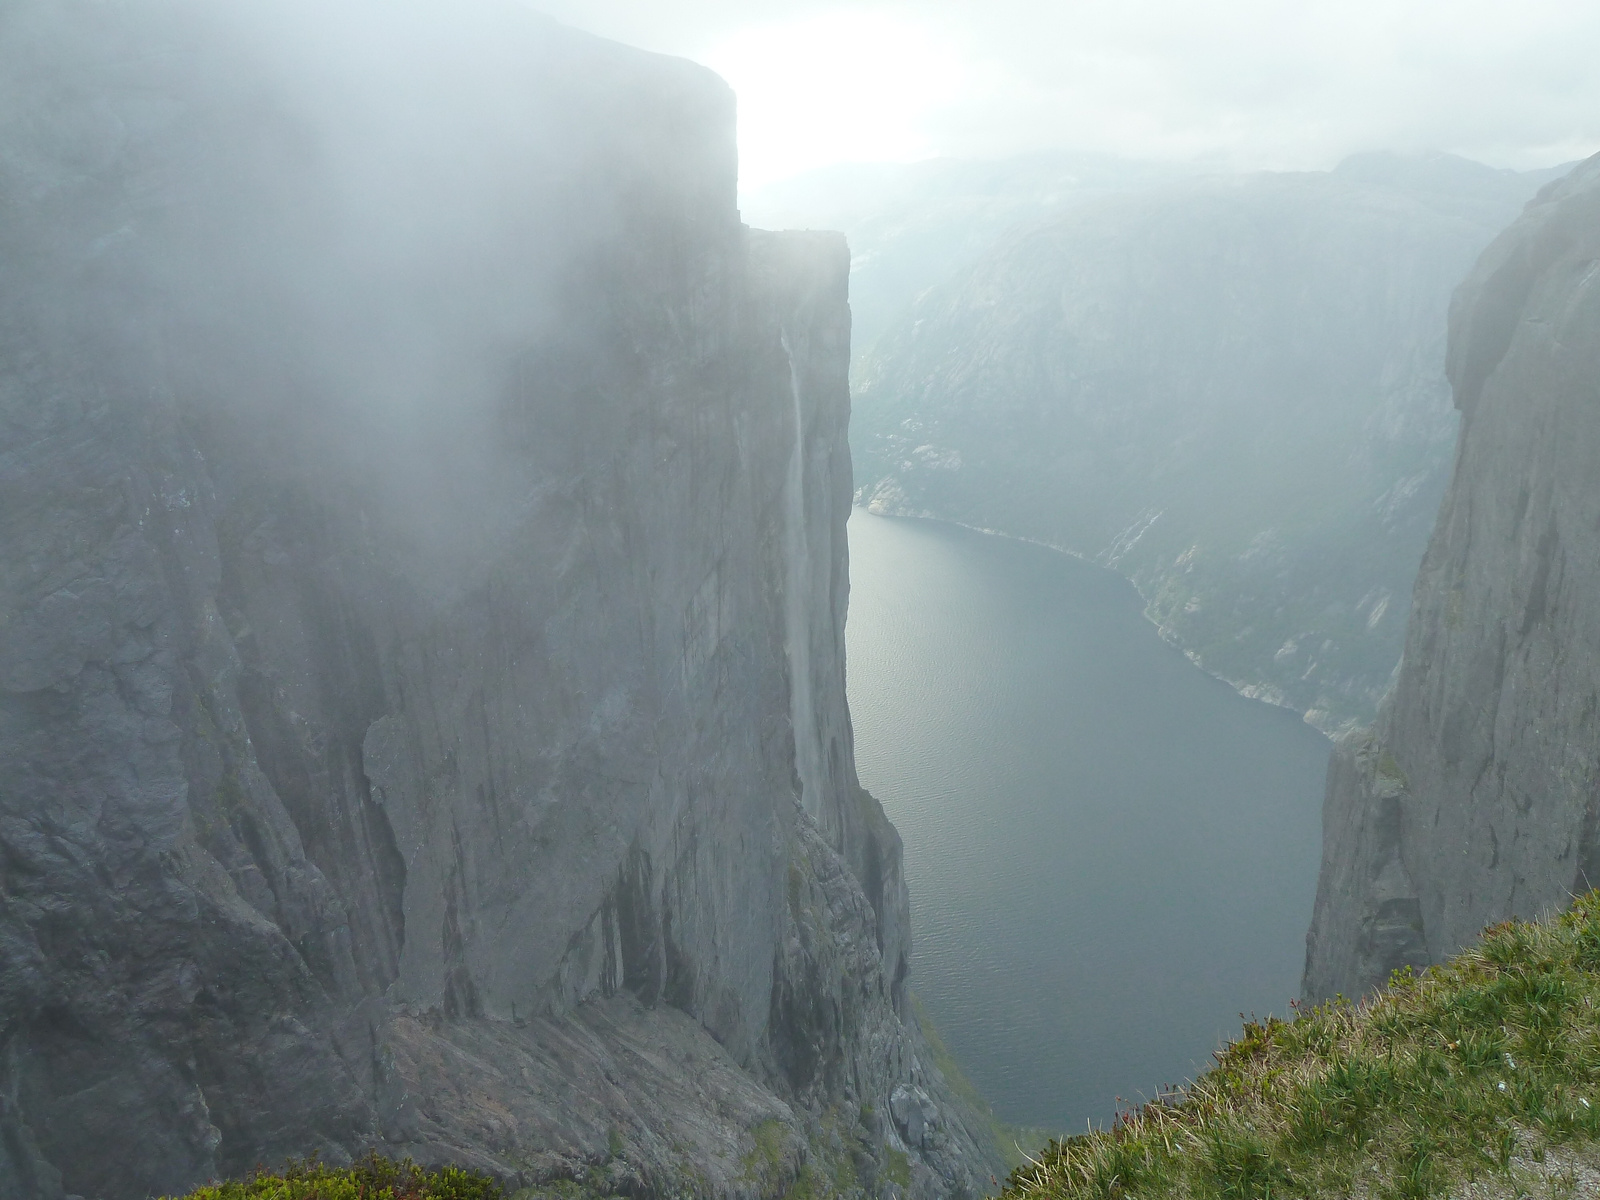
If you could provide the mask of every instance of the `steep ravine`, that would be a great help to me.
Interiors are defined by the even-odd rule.
[[[733,96],[707,71],[568,32],[509,4],[453,6],[446,25],[420,5],[29,2],[0,13],[0,743],[0,1194],[25,1200],[144,1197],[313,1150],[334,1161],[368,1149],[482,1166],[521,1186],[573,1178],[628,1196],[780,1194],[803,1174],[845,1195],[972,1195],[998,1170],[976,1122],[944,1085],[905,1006],[910,939],[898,836],[856,779],[844,687],[849,319],[842,238],[750,232],[734,208]]]
[[[1600,287],[1600,159],[1592,159],[1540,193],[1517,223],[1490,245],[1453,299],[1447,367],[1462,425],[1453,476],[1414,593],[1399,679],[1375,726],[1343,741],[1335,751],[1324,814],[1324,856],[1315,915],[1308,939],[1305,991],[1309,997],[1359,993],[1385,980],[1395,966],[1436,962],[1472,941],[1483,926],[1515,916],[1534,917],[1600,883],[1600,492]]]

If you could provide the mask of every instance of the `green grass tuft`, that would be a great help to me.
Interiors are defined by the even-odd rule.
[[[1448,1195],[1470,1181],[1485,1195],[1527,1195],[1532,1177],[1550,1194],[1560,1194],[1581,1167],[1591,1179],[1600,1156],[1600,892],[1590,892],[1559,917],[1537,922],[1508,922],[1486,930],[1481,945],[1423,973],[1397,972],[1386,991],[1361,1005],[1341,1000],[1299,1010],[1294,1019],[1246,1023],[1240,1038],[1217,1053],[1215,1066],[1188,1088],[1121,1115],[1111,1128],[1053,1142],[1008,1178],[1007,1195],[1018,1200],[1126,1200],[1177,1196],[1190,1200],[1249,1200],[1355,1194],[1404,1200]]]
[[[279,1173],[268,1173],[261,1169],[243,1180],[209,1184],[190,1193],[183,1200],[502,1200],[501,1186],[487,1175],[455,1167],[426,1170],[407,1159],[399,1163],[373,1153],[349,1167],[329,1167],[314,1158],[290,1163]]]

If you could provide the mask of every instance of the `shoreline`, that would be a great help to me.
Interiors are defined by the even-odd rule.
[[[1104,570],[1129,584],[1141,602],[1141,616],[1153,627],[1164,642],[1180,652],[1198,670],[1227,685],[1243,698],[1298,715],[1303,723],[1316,731],[1332,744],[1345,734],[1363,726],[1358,722],[1350,722],[1331,731],[1309,718],[1316,710],[1302,711],[1291,705],[1260,694],[1271,685],[1242,683],[1207,667],[1196,652],[1184,646],[1176,632],[1153,617],[1150,610],[1151,603],[1133,579],[1109,565],[1078,551],[1042,540],[938,516],[926,512],[896,511],[876,511],[868,504],[853,499],[852,512],[859,510],[871,516],[890,519],[928,521],[1010,541],[1039,547]]]

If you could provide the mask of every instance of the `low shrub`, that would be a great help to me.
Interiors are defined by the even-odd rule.
[[[292,1162],[275,1174],[260,1170],[242,1180],[208,1184],[188,1194],[183,1200],[502,1200],[502,1189],[496,1180],[482,1173],[451,1166],[435,1169],[421,1168],[408,1159],[397,1162],[373,1153],[347,1167],[329,1166],[314,1158]]]

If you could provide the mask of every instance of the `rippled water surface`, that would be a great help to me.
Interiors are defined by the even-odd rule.
[[[1283,1013],[1297,989],[1318,864],[1320,803],[1329,743],[1294,714],[1245,699],[1193,666],[1145,621],[1132,586],[1108,571],[1038,547],[929,522],[874,517],[857,510],[850,523],[852,589],[848,627],[849,688],[861,780],[883,803],[904,837],[915,941],[912,985],[967,1072],[1005,1120],[1069,1130],[1110,1118],[1116,1097],[1135,1099],[1193,1075],[1243,1013]]]

